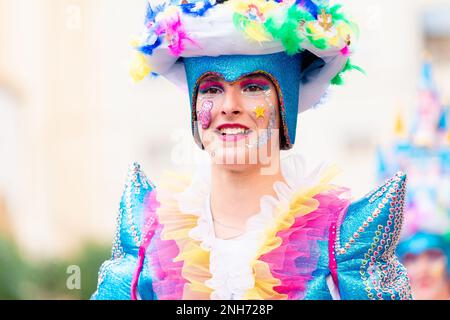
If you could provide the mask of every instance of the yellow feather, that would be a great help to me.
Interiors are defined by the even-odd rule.
[[[148,63],[147,63],[145,55],[141,53],[137,53],[134,58],[132,62],[130,70],[130,74],[133,79],[136,83],[141,81],[152,72],[152,70]]]
[[[251,24],[246,27],[248,28],[245,28],[245,32],[247,36],[251,39],[260,42],[269,41],[272,39],[271,38],[264,29],[263,26],[257,23],[251,23]]]

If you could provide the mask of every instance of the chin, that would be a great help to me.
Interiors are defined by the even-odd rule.
[[[249,137],[251,139],[245,139],[235,142],[225,142],[218,139],[212,139],[208,145],[207,150],[213,163],[223,166],[225,168],[236,171],[242,171],[253,167],[256,165],[262,165],[267,164],[277,151],[279,151],[279,145],[277,142],[278,137],[273,137],[271,141],[262,147],[248,147],[249,141],[252,141],[254,145],[257,140],[257,135]]]
[[[225,167],[237,169],[241,167],[246,167],[250,165],[249,160],[249,153],[245,146],[227,146],[229,147],[222,146],[224,147],[217,148],[211,156],[214,163],[221,165]]]

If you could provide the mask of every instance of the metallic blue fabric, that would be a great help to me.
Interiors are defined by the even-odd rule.
[[[317,268],[312,274],[313,278],[308,282],[307,290],[304,300],[333,300],[328,287],[326,279],[330,275],[329,264],[328,241],[319,241],[318,243],[320,252],[320,256],[318,261]]]
[[[405,198],[406,176],[400,173],[384,185],[350,206],[340,229],[340,233],[336,242],[336,259],[338,266],[339,287],[342,299],[381,299],[385,300],[396,299],[411,299],[410,285],[405,269],[395,255],[395,250],[399,240],[403,218],[403,209]]]
[[[147,180],[144,173],[142,173],[138,164],[133,164],[129,170],[126,186],[121,200],[119,214],[117,220],[117,228],[113,242],[112,255],[111,259],[102,264],[99,273],[97,291],[92,295],[91,299],[96,300],[130,300],[132,276],[137,266],[138,258],[138,253],[142,237],[141,231],[144,224],[144,201],[155,187]],[[138,289],[142,299],[151,300],[155,298],[152,287],[149,264],[146,260],[144,266],[138,285]]]
[[[360,300],[371,299],[411,299],[409,281],[404,268],[395,255],[403,219],[403,207],[405,196],[406,175],[399,173],[385,184],[360,200],[353,203],[345,214],[334,245],[337,264],[340,296],[343,300],[356,299]],[[144,199],[154,189],[136,163],[131,167],[129,177],[121,203],[118,219],[118,227],[114,241],[112,258],[100,267],[97,291],[93,294],[92,299],[111,300],[124,300],[130,298],[132,276],[137,266],[137,258],[144,218]],[[305,296],[306,300],[327,300],[332,299],[325,279],[330,276],[329,263],[328,241],[318,241],[320,254],[316,270],[308,284]],[[152,273],[147,258],[139,280],[138,291],[142,299],[157,299],[152,288]]]
[[[227,82],[233,82],[246,75],[257,72],[262,72],[269,76],[274,83],[278,90],[280,105],[280,112],[285,131],[286,145],[283,149],[289,149],[295,142],[298,111],[300,83],[302,79],[302,55],[298,54],[290,56],[283,52],[279,53],[264,55],[236,55],[212,57],[202,56],[204,57],[183,58],[186,71],[188,85],[191,102],[192,117],[196,116],[194,110],[198,86],[198,80],[206,73],[215,73],[221,75]],[[197,128],[193,127],[193,133],[197,143],[201,145],[198,135]],[[193,124],[197,119],[193,118]]]

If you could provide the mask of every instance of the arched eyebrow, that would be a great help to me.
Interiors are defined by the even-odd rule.
[[[216,75],[208,75],[201,79],[200,83],[207,81],[217,82],[221,82],[225,80],[223,78]]]
[[[257,78],[264,78],[268,80],[267,76],[263,75],[265,74],[258,73],[254,73],[249,75],[248,75],[243,78],[243,79],[248,78],[252,79]]]
[[[230,84],[231,85],[242,82],[250,80],[259,79],[263,79],[270,82],[271,81],[268,77],[263,74],[257,72],[255,73],[254,73],[243,76],[236,80],[231,82],[227,82],[224,78],[216,74],[213,74],[205,75],[199,82],[200,85],[205,84],[205,82],[221,83],[226,82]]]
[[[201,92],[208,89],[209,88],[214,86],[218,87],[222,89],[225,88],[222,81],[224,80],[219,77],[215,77],[214,76],[210,77],[204,77],[206,78],[199,82],[199,91]]]

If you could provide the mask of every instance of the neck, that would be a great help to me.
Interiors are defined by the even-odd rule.
[[[278,181],[285,182],[280,169],[280,160],[278,156],[277,158],[272,160],[272,166],[275,160],[278,168],[269,175],[261,173],[263,168],[259,165],[250,166],[243,170],[233,170],[220,165],[212,164],[211,179],[211,209],[213,217],[220,225],[216,225],[216,231],[222,227],[222,232],[216,232],[222,234],[222,238],[226,238],[236,234],[236,230],[245,230],[247,220],[252,216],[260,212],[260,198],[265,195],[275,196],[276,194],[273,188],[274,183]],[[229,232],[227,233],[225,226],[229,226]]]

